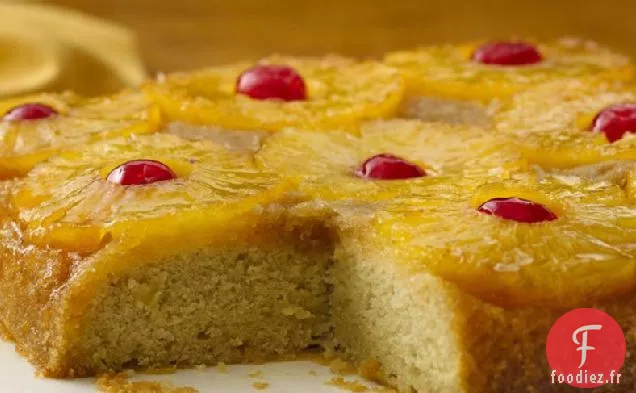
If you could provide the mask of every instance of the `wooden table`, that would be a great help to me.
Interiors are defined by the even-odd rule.
[[[53,3],[69,6],[126,24],[138,32],[144,56],[151,71],[168,71],[198,67],[216,63],[263,56],[277,51],[295,54],[317,54],[333,52],[362,56],[376,56],[388,50],[429,43],[515,35],[547,38],[564,35],[576,35],[594,39],[636,56],[636,25],[629,20],[636,10],[636,2],[632,0],[587,1],[583,0],[476,0],[394,0],[390,1],[372,0],[262,0],[48,0]]]

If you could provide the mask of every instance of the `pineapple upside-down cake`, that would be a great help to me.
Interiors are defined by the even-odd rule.
[[[573,391],[571,386],[552,383],[544,345],[551,326],[566,310],[597,307],[616,319],[625,333],[628,353],[622,383],[601,387],[610,393],[636,391],[636,197],[636,100],[630,60],[594,44],[571,39],[547,44],[514,40],[431,47],[389,54],[383,61],[358,61],[334,55],[321,58],[270,57],[262,60],[161,76],[136,90],[104,98],[83,98],[70,93],[32,95],[1,102],[0,199],[0,322],[18,350],[46,377],[78,377],[134,369],[287,359],[308,349],[321,348],[358,366],[361,374],[405,393],[520,393]]]

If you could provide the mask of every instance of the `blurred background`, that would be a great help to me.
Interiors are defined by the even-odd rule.
[[[0,0],[0,96],[46,88],[72,88],[86,94],[95,94],[116,89],[162,71],[184,70],[219,63],[260,57],[275,52],[304,55],[331,52],[367,57],[378,56],[386,51],[431,43],[517,36],[545,39],[567,35],[589,38],[631,55],[636,54],[636,26],[628,18],[636,9],[635,0],[607,0],[603,1],[557,0],[510,1],[502,0],[321,0],[58,0],[40,1]],[[19,8],[33,10],[32,18],[15,19]],[[84,22],[77,24],[65,22],[64,13]],[[44,21],[52,14],[62,18],[57,24]],[[57,52],[47,55],[45,45],[56,48]],[[49,68],[37,66],[37,61],[49,63]],[[23,37],[19,46],[17,38],[21,33]],[[54,56],[58,66],[51,66]],[[65,10],[81,12],[77,15]]]

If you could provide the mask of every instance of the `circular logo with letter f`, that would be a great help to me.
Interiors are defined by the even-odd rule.
[[[552,383],[562,383],[581,388],[591,388],[609,384],[620,384],[620,370],[624,362],[626,354],[626,342],[624,334],[619,324],[608,314],[600,310],[589,308],[583,308],[570,311],[559,318],[552,327],[548,335],[546,343],[546,355],[552,371]]]

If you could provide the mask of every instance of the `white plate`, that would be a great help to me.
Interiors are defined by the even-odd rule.
[[[283,362],[252,366],[227,366],[225,372],[221,372],[216,368],[210,368],[201,371],[195,370],[188,370],[166,375],[149,375],[136,377],[135,379],[169,382],[176,386],[189,386],[197,389],[202,393],[334,393],[344,391],[326,384],[334,376],[326,367],[310,362],[302,362]],[[34,368],[14,352],[13,345],[0,341],[0,392],[5,393],[96,393],[97,389],[92,379],[74,380],[57,380],[45,379],[34,377]],[[254,382],[267,382],[270,386],[265,390],[255,390]],[[259,371],[263,372],[261,376],[254,378],[248,375]],[[345,380],[352,380],[354,377],[346,376]]]

